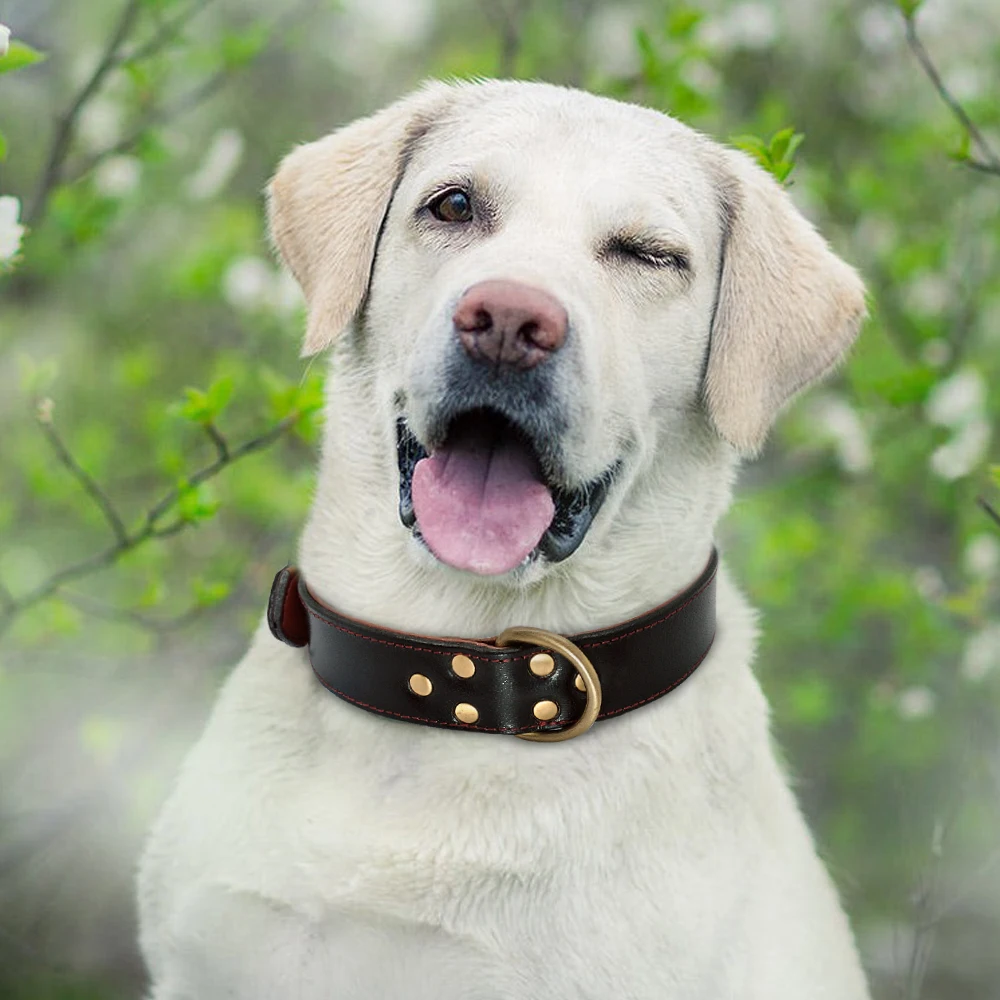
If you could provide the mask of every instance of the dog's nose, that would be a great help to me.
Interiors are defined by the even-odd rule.
[[[510,280],[489,280],[477,284],[468,289],[459,302],[453,317],[454,326],[460,342],[470,358],[489,364],[523,370],[534,367],[563,345],[567,336],[568,320],[566,310],[552,295],[539,289]]]

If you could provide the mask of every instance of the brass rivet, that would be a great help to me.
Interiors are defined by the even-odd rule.
[[[553,672],[555,664],[553,658],[550,654],[542,652],[532,656],[529,663],[529,668],[534,675],[541,677],[547,676]]]
[[[471,678],[475,673],[476,668],[474,662],[467,656],[463,654],[457,654],[452,658],[451,665],[453,672],[458,676],[464,679]]]
[[[536,718],[541,721],[549,721],[555,718],[559,712],[559,708],[557,704],[550,700],[544,700],[536,703],[533,708],[533,713]]]
[[[479,717],[478,711],[473,705],[466,703],[459,703],[454,710],[455,718],[462,723],[471,724],[475,723]]]
[[[409,677],[408,684],[410,690],[415,694],[422,697],[430,695],[433,689],[431,681],[424,675],[416,673]]]
[[[575,678],[575,686],[579,691],[584,692],[586,691],[586,686],[583,677],[578,673]]]

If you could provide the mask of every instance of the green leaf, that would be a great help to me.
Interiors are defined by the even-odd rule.
[[[220,505],[218,501],[212,497],[207,484],[199,484],[193,487],[185,480],[181,480],[178,484],[179,493],[176,508],[181,519],[192,524],[196,524],[209,519],[217,513]]]
[[[208,607],[217,604],[226,598],[231,591],[230,585],[224,581],[207,581],[201,578],[195,578],[192,585],[192,590],[197,604],[201,607]]]
[[[990,473],[991,477],[996,485],[1000,488],[1000,465],[990,467]]]
[[[0,130],[0,163],[6,159],[7,149],[7,142],[4,134]]]
[[[222,39],[220,51],[223,64],[228,69],[238,69],[248,64],[262,51],[268,40],[268,32],[266,25],[255,25],[244,31],[228,35]]]
[[[913,18],[922,5],[923,0],[896,0],[898,7],[904,16],[908,20]]]
[[[45,60],[48,56],[17,40],[10,42],[6,55],[0,58],[0,75],[27,67]]]

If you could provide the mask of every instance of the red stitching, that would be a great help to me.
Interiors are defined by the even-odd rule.
[[[437,649],[428,645],[418,646],[372,637],[349,629],[326,617],[309,606],[305,608],[309,614],[328,625],[344,633],[366,641],[409,650],[443,656],[453,656],[452,651]],[[699,597],[715,581],[715,573],[711,578],[681,605],[662,618],[626,633],[603,640],[579,644],[581,649],[589,649],[611,644],[656,627],[666,622],[681,612]],[[455,646],[472,659],[493,663],[509,663],[530,659],[527,654],[505,657],[498,657],[467,652],[465,647]]]
[[[699,597],[715,580],[715,574],[696,592],[686,601],[667,615],[653,622],[629,632],[598,642],[581,643],[580,648],[585,649],[609,644],[658,626],[664,623],[683,610]]]
[[[309,614],[328,625],[351,636],[367,641],[418,652],[444,656],[454,656],[454,650],[440,650],[429,645],[421,646],[416,646],[373,637],[353,631],[327,618],[313,609],[306,607]],[[493,663],[505,663],[528,659],[527,654],[504,657],[497,657],[481,654],[477,655],[466,651],[464,647],[455,647],[471,658]]]
[[[713,632],[712,640],[702,655],[687,673],[674,681],[671,685],[664,689],[630,705],[599,715],[598,719],[610,718],[641,706],[668,693],[677,687],[693,674],[705,659],[713,647],[715,638],[715,632]]]
[[[471,724],[453,723],[442,720],[408,715],[368,704],[341,691],[330,684],[314,670],[314,675],[325,688],[344,700],[378,714],[391,716],[402,720],[468,731],[515,735],[522,732],[543,732],[558,725],[570,725],[572,720],[554,720],[546,725],[535,727],[531,726],[507,728],[488,727]],[[714,645],[715,632],[712,639],[705,651],[689,671],[662,690],[634,703],[599,715],[598,721],[616,716],[641,706],[672,691],[692,675],[702,663]]]

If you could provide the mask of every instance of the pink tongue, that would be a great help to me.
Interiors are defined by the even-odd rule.
[[[536,460],[527,447],[513,439],[470,428],[449,439],[449,443],[415,465],[412,489],[414,509],[422,537],[438,559],[454,567],[485,575],[501,574],[518,566],[537,545],[554,516],[554,504],[548,488],[543,484]]]

